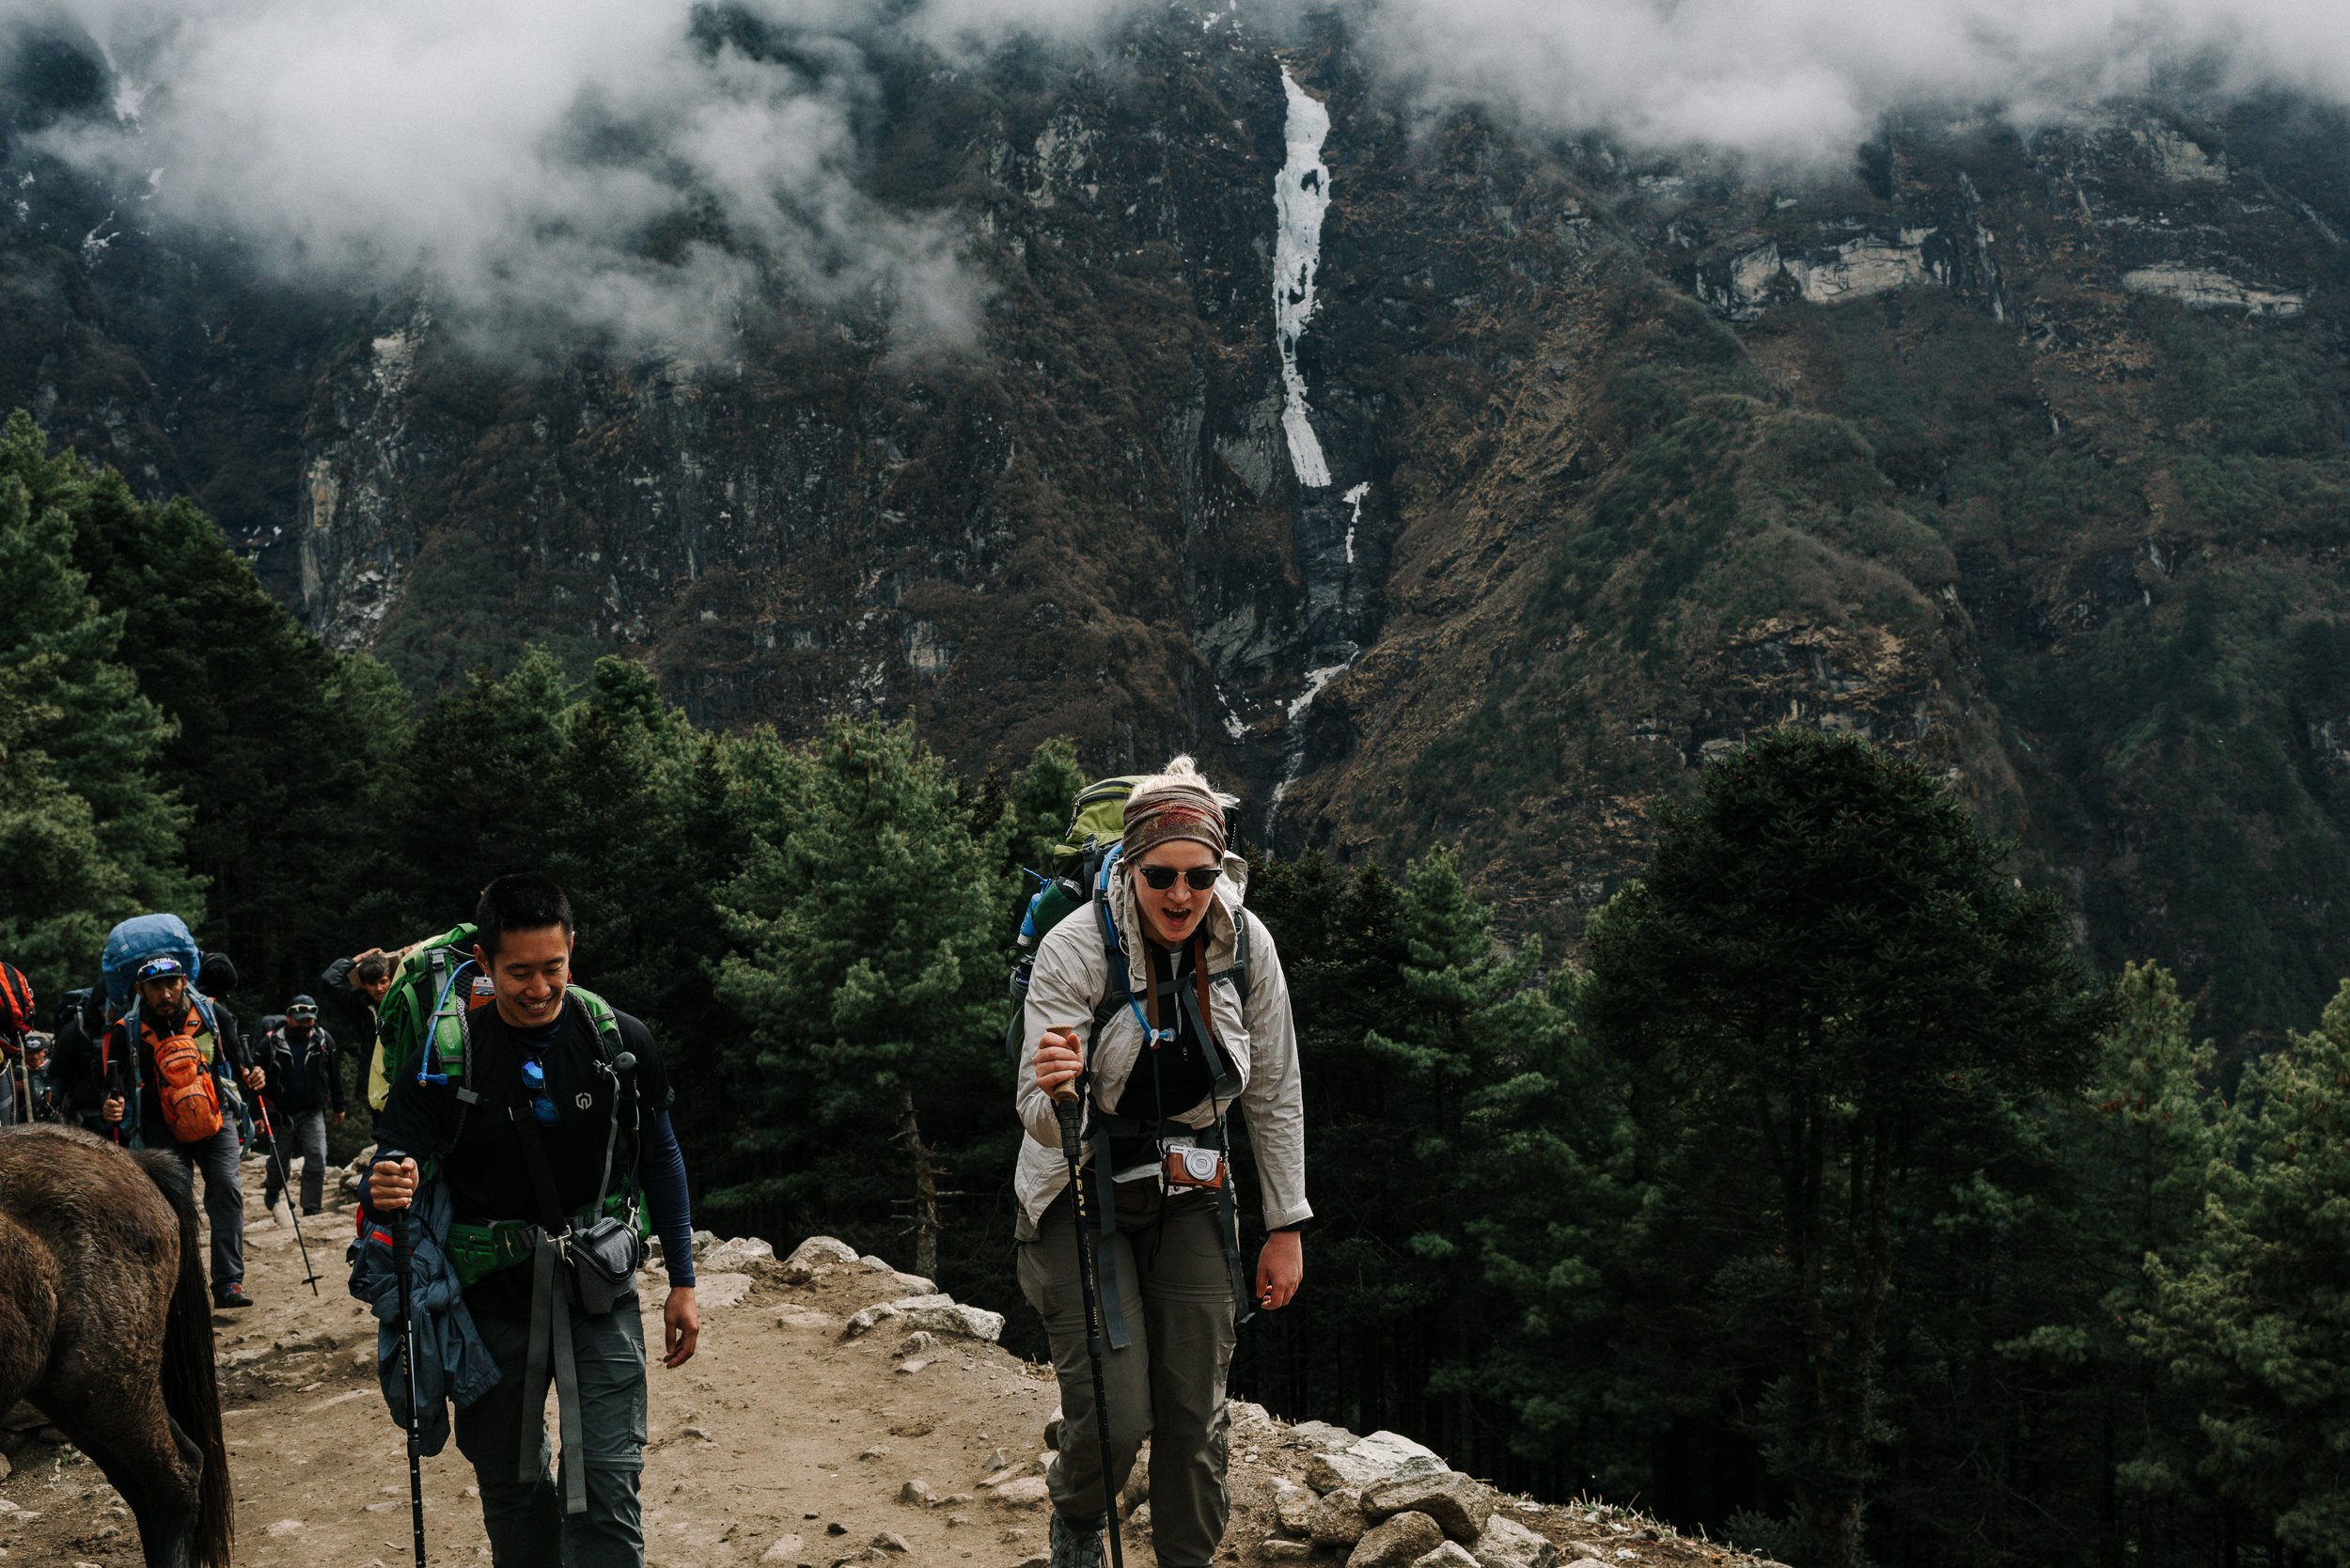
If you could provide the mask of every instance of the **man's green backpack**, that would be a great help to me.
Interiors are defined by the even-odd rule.
[[[462,1113],[479,1098],[468,1081],[469,1014],[494,1002],[494,983],[473,958],[475,925],[464,923],[417,945],[407,951],[379,1008],[379,1047],[374,1056],[367,1093],[371,1109],[384,1110],[396,1074],[408,1074],[427,1084],[455,1084]],[[616,1013],[604,1000],[583,986],[571,985],[566,994],[578,999],[595,1025],[607,1060],[618,1057],[621,1049]]]

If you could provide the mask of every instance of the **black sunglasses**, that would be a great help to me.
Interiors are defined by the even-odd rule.
[[[1155,890],[1167,890],[1180,873],[1189,887],[1196,891],[1206,891],[1213,887],[1221,873],[1221,868],[1216,866],[1194,868],[1180,872],[1173,867],[1152,865],[1137,867],[1136,870],[1149,886]]]

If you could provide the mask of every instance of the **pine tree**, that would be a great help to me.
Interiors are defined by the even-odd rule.
[[[1540,1092],[1539,1076],[1566,1024],[1535,980],[1543,949],[1532,940],[1512,957],[1496,950],[1489,912],[1467,895],[1454,855],[1440,847],[1411,867],[1402,886],[1398,922],[1408,958],[1401,969],[1402,1005],[1364,1035],[1366,1051],[1390,1066],[1403,1088],[1401,1115],[1364,1153],[1387,1179],[1367,1195],[1413,1262],[1400,1275],[1416,1318],[1430,1391],[1444,1398],[1441,1425],[1434,1435],[1456,1452],[1493,1419],[1477,1409],[1483,1386],[1480,1353],[1494,1306],[1479,1249],[1467,1245],[1475,1220],[1529,1173],[1513,1157],[1509,1139],[1515,1099]]]
[[[2101,1396],[2094,1466],[2104,1555],[2119,1560],[2132,1539],[2150,1544],[2176,1531],[2177,1502],[2194,1487],[2198,1436],[2188,1399],[2152,1356],[2148,1330],[2157,1316],[2159,1276],[2199,1266],[2209,1172],[2222,1147],[2214,1121],[2216,1048],[2192,1040],[2193,1010],[2168,971],[2150,962],[2126,965],[2116,984],[2116,1024],[2105,1034],[2088,1086],[2075,1103],[2090,1124],[2068,1141],[2086,1243],[2080,1278],[2098,1289],[2095,1311],[2086,1315],[2086,1355]]]
[[[1780,1373],[1766,1389],[1759,1435],[1825,1564],[1846,1568],[1861,1560],[1864,1508],[1886,1431],[1877,1362],[1902,1226],[1933,1219],[1932,1186],[1903,1193],[1915,1168],[2035,1093],[2069,1089],[2083,1074],[2101,1010],[2067,948],[2060,910],[2000,874],[2001,848],[1982,838],[1925,769],[1856,740],[1789,727],[1766,732],[1707,770],[1696,807],[1666,816],[1648,877],[1612,901],[1590,923],[1581,1012],[1595,1040],[1622,1061],[1634,1084],[1634,1111],[1691,1224],[1742,1231],[1719,1283],[1767,1305]]]
[[[897,1143],[915,1238],[916,1272],[935,1276],[939,1256],[941,1187],[958,1161],[993,1153],[1009,1166],[1010,1139],[1001,1132],[1010,1095],[998,1051],[1003,911],[1010,900],[1000,831],[974,833],[950,772],[905,729],[839,720],[807,749],[806,792],[788,803],[773,833],[757,839],[744,870],[722,893],[737,945],[721,964],[720,995],[746,1019],[755,1054],[733,1077],[755,1120],[777,1129],[813,1116],[824,1143],[812,1163],[836,1188],[879,1168],[885,1144]]]
[[[531,870],[560,875],[571,867],[559,863],[577,800],[567,737],[576,690],[555,658],[534,648],[504,678],[478,669],[460,689],[446,696],[418,725],[406,768],[413,784],[404,817],[393,830],[405,873],[402,904],[428,929],[470,917],[480,888],[497,875]]]
[[[1053,869],[1053,850],[1067,830],[1074,802],[1087,781],[1079,764],[1074,742],[1065,737],[1049,740],[1038,745],[1027,764],[1014,775],[1008,793],[1007,808],[1011,819],[1007,831],[1007,845],[1014,873],[1026,868],[1049,876]]]
[[[2278,1541],[2316,1562],[2350,1563],[2350,981],[2345,981],[2314,1033],[2292,1035],[2287,1047],[2248,1067],[2218,1126],[2224,1156],[2211,1162],[2201,1255],[2186,1267],[2161,1267],[2161,1323],[2152,1342],[2200,1398],[2207,1470],[2231,1497],[2271,1518]]]
[[[0,775],[9,786],[0,801],[0,942],[45,996],[90,979],[107,927],[134,913],[165,908],[200,920],[200,885],[180,866],[187,816],[160,763],[173,729],[118,656],[125,617],[102,612],[73,559],[76,516],[89,495],[86,473],[70,454],[52,455],[30,418],[19,412],[0,438],[0,602],[9,608],[0,630]]]

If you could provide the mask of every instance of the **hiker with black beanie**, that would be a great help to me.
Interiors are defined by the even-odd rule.
[[[641,1568],[644,1557],[638,1488],[647,1434],[646,1353],[635,1294],[643,1215],[662,1239],[670,1286],[663,1310],[666,1367],[681,1367],[695,1354],[698,1336],[685,1168],[669,1122],[670,1082],[646,1026],[571,981],[574,927],[569,900],[546,876],[502,876],[482,891],[470,954],[494,994],[462,1016],[463,1062],[440,1058],[430,1034],[393,1066],[367,1200],[371,1221],[444,1218],[431,1237],[457,1270],[465,1311],[501,1375],[489,1391],[454,1416],[455,1438],[476,1474],[495,1568]],[[560,1469],[550,1476],[543,1419],[550,1378],[559,1395]]]
[[[346,1115],[346,1096],[336,1039],[320,1022],[317,1002],[306,994],[292,997],[282,1019],[263,1034],[258,1055],[266,1080],[260,1092],[271,1110],[276,1146],[265,1184],[265,1207],[274,1209],[278,1193],[291,1181],[295,1155],[302,1156],[301,1213],[312,1216],[322,1211],[329,1117],[338,1126]]]
[[[1293,1023],[1279,959],[1270,931],[1243,906],[1246,863],[1227,854],[1224,797],[1183,758],[1133,786],[1106,886],[1091,904],[1055,924],[1037,948],[1023,1014],[1027,1054],[1015,1102],[1025,1132],[1016,1175],[1018,1279],[1048,1331],[1064,1415],[1050,1472],[1053,1568],[1099,1568],[1106,1510],[1124,1487],[1141,1443],[1151,1442],[1152,1544],[1163,1568],[1209,1568],[1229,1519],[1227,1382],[1240,1313],[1286,1306],[1303,1279],[1301,1227],[1311,1214],[1305,1188],[1302,1091]],[[1101,1437],[1077,1226],[1055,1098],[1082,1090],[1086,1227],[1096,1266],[1108,1438]],[[1251,1275],[1240,1256],[1226,1119],[1244,1111],[1257,1164],[1266,1240]]]

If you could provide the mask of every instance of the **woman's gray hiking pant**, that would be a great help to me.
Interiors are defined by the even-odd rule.
[[[1118,1268],[1130,1345],[1104,1353],[1104,1372],[1111,1421],[1111,1482],[1122,1493],[1142,1443],[1151,1444],[1150,1495],[1152,1546],[1163,1568],[1207,1568],[1222,1538],[1229,1514],[1227,1383],[1235,1337],[1232,1290],[1214,1197],[1186,1194],[1163,1204],[1155,1179],[1119,1184],[1118,1237],[1099,1266]],[[1101,1456],[1070,1196],[1064,1192],[1036,1224],[1034,1240],[1023,1226],[1016,1267],[1023,1293],[1045,1321],[1064,1416],[1048,1482],[1055,1508],[1079,1520],[1104,1513]]]
[[[541,1435],[539,1476],[528,1482],[518,1478],[518,1457],[525,1421],[543,1431],[546,1409],[525,1410],[525,1374],[530,1325],[527,1301],[493,1305],[467,1295],[476,1326],[502,1375],[495,1387],[453,1419],[458,1448],[474,1466],[494,1568],[642,1568],[644,1561],[639,1487],[647,1433],[647,1377],[639,1301],[633,1295],[610,1313],[590,1315],[563,1299],[555,1309],[570,1311],[581,1398],[587,1466],[587,1513],[566,1515],[559,1479],[548,1472],[548,1446]]]

